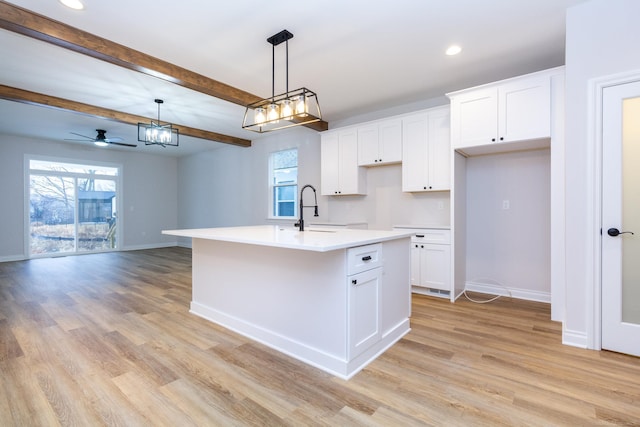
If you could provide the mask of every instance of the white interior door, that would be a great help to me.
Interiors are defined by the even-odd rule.
[[[640,356],[640,81],[605,88],[603,94],[602,217],[602,348],[619,352]]]

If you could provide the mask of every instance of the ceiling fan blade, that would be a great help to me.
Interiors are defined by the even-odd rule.
[[[105,142],[112,143],[117,143],[123,141],[123,138],[119,137],[114,137],[110,138],[105,138]]]
[[[71,134],[85,138],[89,140],[94,141],[95,139],[96,138],[86,136],[84,135],[73,132],[70,132]]]
[[[114,141],[110,139],[108,142],[110,144],[123,146],[132,147],[137,147],[137,145],[135,144],[124,143],[118,142],[114,142]]]

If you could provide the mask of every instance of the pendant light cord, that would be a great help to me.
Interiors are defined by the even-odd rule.
[[[275,48],[276,44],[272,42],[272,102],[275,97]],[[286,80],[286,91],[287,97],[289,92],[288,77],[288,39],[285,40],[286,58],[286,74],[285,72]]]
[[[288,38],[285,42],[286,46],[286,93],[288,98],[288,91],[289,93],[288,86],[289,88],[288,83]]]
[[[275,96],[275,44],[272,44],[272,102]]]

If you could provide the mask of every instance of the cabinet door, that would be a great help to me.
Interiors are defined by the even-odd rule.
[[[330,133],[324,133],[321,137],[321,195],[332,195],[337,194],[339,187],[339,177],[340,173],[339,162],[340,153],[338,132],[334,132]]]
[[[428,152],[427,157],[428,185],[430,190],[450,190],[451,170],[450,121],[450,116],[448,108],[442,110],[429,113],[428,130]]]
[[[426,112],[406,117],[403,119],[402,134],[402,156],[403,160],[402,167],[402,188],[404,192],[420,191],[424,191],[428,189],[428,169],[427,165],[428,151],[428,116]]]
[[[422,249],[421,260],[421,286],[435,289],[451,291],[450,270],[450,245],[424,244]]]
[[[349,328],[349,350],[348,361],[352,359],[380,340],[381,336],[380,309],[380,295],[382,280],[382,268],[376,268],[349,277],[349,305]]]
[[[498,132],[499,142],[504,142],[548,138],[551,134],[551,114],[550,77],[527,78],[502,85],[498,89],[498,106],[499,128]]]
[[[451,102],[451,141],[453,148],[462,148],[489,144],[496,141],[498,130],[498,96],[496,87],[495,88],[481,89],[455,96]]]
[[[365,166],[376,165],[379,161],[379,156],[378,141],[379,137],[378,126],[377,124],[363,126],[358,128],[357,139],[358,137],[358,165]]]
[[[339,133],[339,183],[338,194],[361,194],[365,191],[364,184],[363,172],[358,165],[358,150],[357,131],[355,129]]]
[[[385,164],[394,163],[398,163],[402,161],[402,120],[396,119],[383,121],[378,124],[378,137],[379,163]]]

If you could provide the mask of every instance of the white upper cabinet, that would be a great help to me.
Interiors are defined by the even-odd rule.
[[[321,137],[321,195],[348,195],[365,194],[366,190],[365,175],[365,171],[358,167],[358,151],[357,130],[353,128],[343,130],[339,130],[323,133]]]
[[[372,166],[402,162],[402,119],[391,119],[360,126],[358,128],[358,166]]]
[[[449,107],[442,107],[425,111],[412,115],[403,118],[403,135],[402,188],[404,192],[441,191],[450,189],[450,142]]]
[[[450,108],[448,105],[410,114],[402,115],[346,127],[321,133],[321,195],[366,195],[366,167],[402,163],[402,190],[406,192],[437,191],[450,190],[450,129],[449,124]]]
[[[550,75],[545,73],[539,74],[535,74],[512,79],[498,83],[448,94],[451,100],[451,143],[453,148],[460,149],[498,143],[504,143],[551,138],[551,102]]]

